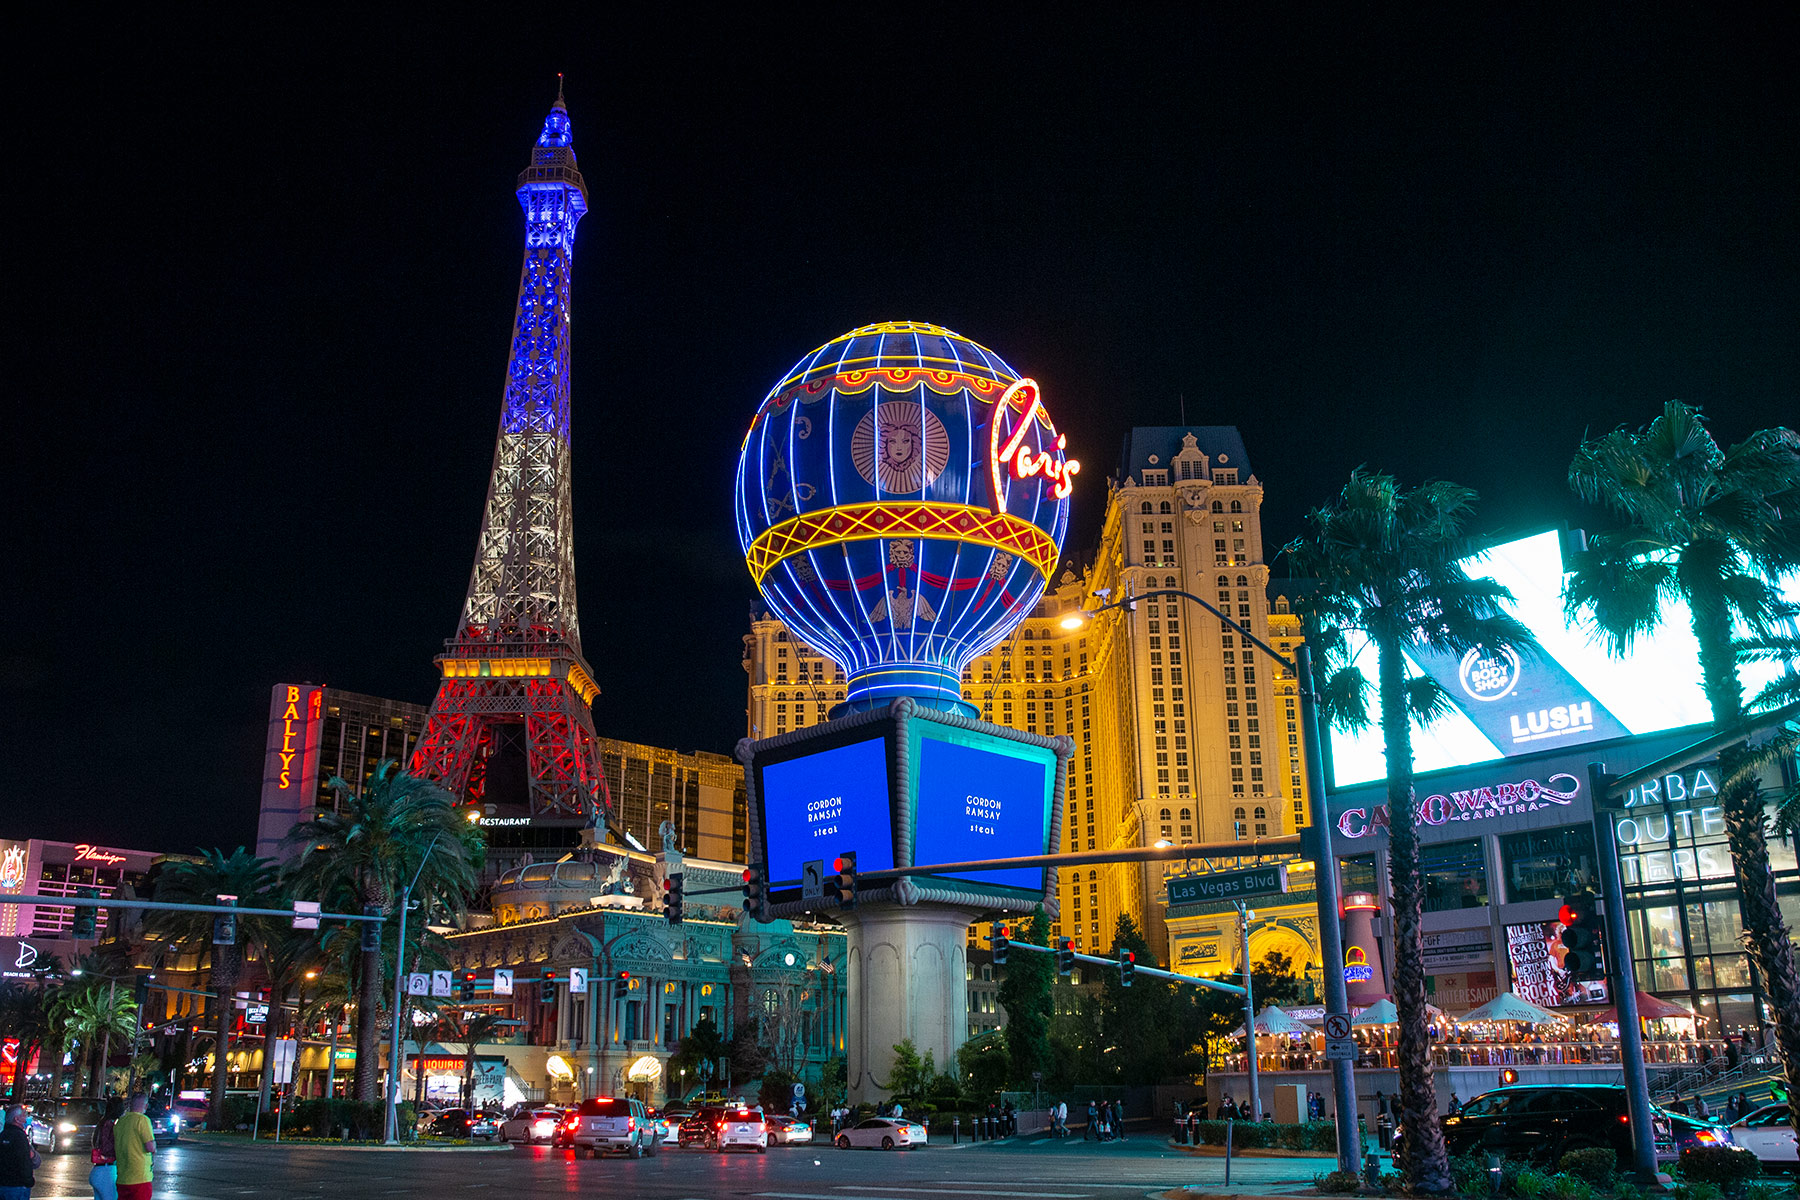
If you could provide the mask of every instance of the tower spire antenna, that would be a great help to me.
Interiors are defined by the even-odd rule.
[[[562,72],[557,72],[558,86],[558,93],[554,107],[566,107],[564,99],[564,76]]]

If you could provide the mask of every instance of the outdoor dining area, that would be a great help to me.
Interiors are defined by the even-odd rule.
[[[1434,1067],[1599,1066],[1621,1063],[1617,1006],[1559,1011],[1544,1009],[1510,992],[1503,992],[1470,1012],[1455,1017],[1427,1003],[1426,1014]],[[1736,1059],[1740,1051],[1738,1043],[1706,1035],[1704,1019],[1685,1007],[1639,991],[1637,998],[1647,1064],[1704,1066]],[[1322,1029],[1275,1006],[1268,1006],[1255,1017],[1253,1041],[1259,1071],[1319,1071],[1327,1068]],[[1390,998],[1353,1012],[1352,1033],[1357,1045],[1357,1067],[1392,1070],[1398,1066],[1398,1010]],[[1230,1035],[1234,1045],[1217,1067],[1226,1072],[1246,1070],[1246,1030],[1242,1025]]]

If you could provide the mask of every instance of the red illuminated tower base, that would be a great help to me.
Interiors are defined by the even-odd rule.
[[[476,558],[458,632],[437,660],[444,676],[411,767],[414,773],[436,780],[459,799],[534,818],[583,818],[592,823],[611,814],[589,706],[598,689],[580,648],[573,565],[570,477],[569,304],[573,238],[586,206],[585,186],[576,163],[568,114],[559,94],[516,190],[526,221],[526,241],[499,432]]]

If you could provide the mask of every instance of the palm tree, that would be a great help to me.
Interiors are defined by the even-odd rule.
[[[288,845],[304,847],[295,874],[297,886],[320,900],[395,913],[398,894],[417,874],[417,893],[425,910],[442,903],[459,913],[475,890],[481,845],[472,825],[458,815],[451,796],[436,784],[403,772],[391,759],[379,764],[368,786],[360,793],[336,776],[328,783],[336,795],[336,808],[297,826],[288,838]],[[382,953],[378,947],[360,951],[356,1018],[356,1099],[376,1100],[379,1017],[382,1007]]]
[[[47,985],[30,985],[14,980],[0,981],[0,1036],[17,1039],[19,1045],[9,1100],[18,1101],[25,1095],[25,1069],[33,1052],[41,1046],[50,1029],[50,1007],[60,993]]]
[[[1620,429],[1582,443],[1568,474],[1575,493],[1623,518],[1623,526],[1591,536],[1586,553],[1577,555],[1564,598],[1570,617],[1586,619],[1618,656],[1660,624],[1666,600],[1685,601],[1696,640],[1703,688],[1717,729],[1726,730],[1743,720],[1747,710],[1737,667],[1747,657],[1793,659],[1797,646],[1779,627],[1792,610],[1782,599],[1776,583],[1800,570],[1800,435],[1785,428],[1766,429],[1722,451],[1696,408],[1671,400],[1658,418],[1642,431]],[[1800,1071],[1800,987],[1790,935],[1780,912],[1766,844],[1766,807],[1757,770],[1769,760],[1740,741],[1719,751],[1721,809],[1739,883],[1739,902],[1748,950],[1761,970],[1790,1087]],[[1790,676],[1757,698],[1760,705],[1799,697]],[[1777,810],[1790,829],[1799,815],[1790,801]],[[1748,646],[1734,642],[1739,623],[1753,635]],[[1791,753],[1791,736],[1778,744]]]
[[[478,1046],[495,1040],[511,1027],[511,1022],[491,1012],[458,1013],[445,1014],[440,1020],[434,1034],[437,1040],[460,1046],[464,1049],[464,1080],[462,1100],[463,1107],[473,1107],[474,1067]]]
[[[233,997],[244,967],[246,943],[266,939],[269,918],[237,917],[237,938],[232,944],[213,944],[215,915],[202,912],[156,911],[146,920],[147,932],[189,952],[210,951],[209,987],[216,997],[214,1007],[214,1069],[208,1115],[209,1128],[222,1128],[228,1069],[228,1049],[234,1008]],[[155,890],[157,901],[211,905],[222,895],[236,896],[239,908],[270,908],[285,903],[277,870],[271,859],[256,857],[240,846],[228,856],[218,849],[203,851],[198,859],[168,862]]]
[[[1448,710],[1448,698],[1428,675],[1408,679],[1407,651],[1464,652],[1476,648],[1530,650],[1531,633],[1500,609],[1510,593],[1491,578],[1472,579],[1456,564],[1475,549],[1464,532],[1476,496],[1470,489],[1447,482],[1431,482],[1404,491],[1391,476],[1358,468],[1334,503],[1308,515],[1308,533],[1286,548],[1298,572],[1319,582],[1319,591],[1307,600],[1308,636],[1316,640],[1324,712],[1340,729],[1368,726],[1366,699],[1370,687],[1346,631],[1359,631],[1374,648],[1380,728],[1385,741],[1390,837],[1390,880],[1395,967],[1392,987],[1399,1014],[1399,1119],[1406,1131],[1401,1164],[1412,1192],[1441,1193],[1452,1187],[1430,1066],[1422,942],[1423,882],[1420,872],[1410,721],[1428,722]]]
[[[302,985],[309,971],[314,971],[323,954],[319,937],[310,931],[276,928],[266,930],[267,935],[256,947],[260,967],[268,982],[271,1002],[265,1033],[265,1045],[272,1045],[274,1039],[287,1037],[298,1022],[291,1019],[286,1005],[289,994]],[[265,1053],[261,1082],[263,1104],[267,1105],[274,1076],[274,1055]]]
[[[63,990],[51,1017],[60,1023],[69,1034],[80,1041],[88,1068],[88,1094],[98,1096],[106,1068],[105,1057],[100,1048],[101,1044],[116,1036],[127,1041],[138,1033],[137,1006],[133,993],[96,979],[81,987]]]

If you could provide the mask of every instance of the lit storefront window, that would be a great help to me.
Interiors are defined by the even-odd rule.
[[[1591,824],[1506,835],[1499,840],[1507,901],[1512,903],[1560,898],[1571,875],[1582,883],[1591,885],[1596,877],[1593,832]]]
[[[1489,904],[1486,869],[1480,839],[1473,839],[1420,847],[1420,869],[1425,881],[1424,911],[1438,911],[1461,908],[1485,907]]]

